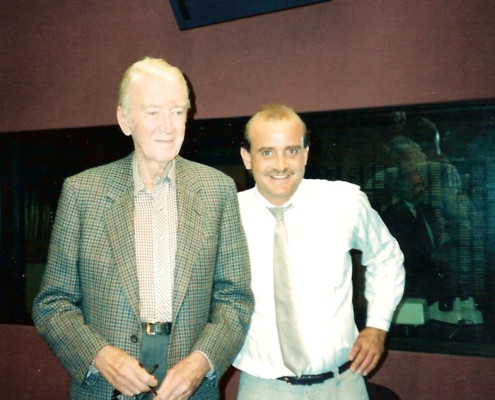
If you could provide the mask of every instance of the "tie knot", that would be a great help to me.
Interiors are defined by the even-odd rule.
[[[277,221],[283,221],[284,219],[284,212],[291,206],[286,206],[288,207],[272,207],[267,209],[272,213],[276,220]]]

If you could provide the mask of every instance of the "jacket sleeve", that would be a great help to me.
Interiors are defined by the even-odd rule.
[[[218,245],[209,320],[199,338],[195,344],[194,349],[204,353],[213,365],[214,371],[218,380],[233,361],[244,341],[249,325],[254,305],[253,296],[251,290],[251,282],[249,256],[247,244],[241,222],[235,185],[232,181],[224,193],[224,206],[219,223],[218,240]]]
[[[56,219],[52,234],[46,269],[40,290],[33,304],[33,319],[37,330],[60,361],[75,380],[82,383],[96,354],[107,342],[89,326],[85,324],[81,306],[83,301],[78,269],[78,263],[80,240],[80,210],[78,204],[76,187],[67,180],[64,184],[59,202]]]

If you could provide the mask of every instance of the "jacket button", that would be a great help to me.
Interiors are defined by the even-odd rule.
[[[130,338],[131,342],[133,343],[137,343],[138,341],[138,337],[136,335],[132,335]]]

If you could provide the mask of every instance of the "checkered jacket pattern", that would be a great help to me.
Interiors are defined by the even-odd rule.
[[[86,379],[87,372],[97,352],[107,344],[119,347],[135,357],[139,358],[142,333],[140,325],[139,294],[136,267],[133,224],[133,204],[132,155],[121,160],[85,171],[66,180],[63,187],[51,240],[46,271],[41,288],[33,307],[33,318],[38,331],[71,375],[71,399],[103,399],[111,397],[112,389],[100,375],[94,380]],[[212,378],[206,378],[198,390],[197,398],[213,398],[220,378],[231,363],[243,342],[254,306],[250,285],[249,258],[246,241],[240,220],[235,185],[231,179],[215,169],[177,157],[177,193],[178,215],[177,249],[173,299],[173,326],[168,353],[169,369],[192,351],[197,349],[207,355],[215,370]]]

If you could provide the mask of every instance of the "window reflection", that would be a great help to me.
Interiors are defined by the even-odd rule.
[[[350,112],[308,124],[313,133],[314,146],[310,149],[310,156],[314,157],[317,148],[317,157],[311,161],[308,171],[312,177],[347,180],[359,184],[368,195],[373,206],[380,214],[404,251],[407,276],[404,311],[411,312],[406,319],[400,318],[392,327],[390,343],[393,348],[423,351],[444,351],[449,353],[490,355],[495,356],[494,291],[495,287],[493,259],[493,232],[495,228],[495,176],[494,159],[495,109],[493,103],[474,103],[411,107],[401,110],[370,110]],[[365,267],[360,265],[360,251],[351,251],[355,267],[355,298],[357,318],[364,324],[365,304],[362,277]]]
[[[495,201],[495,100],[484,101],[412,106],[408,107],[307,113],[301,114],[311,133],[310,153],[306,174],[307,178],[343,179],[360,185],[397,238],[406,255],[408,278],[406,297],[416,300],[408,304],[415,312],[419,308],[432,317],[423,323],[392,325],[389,348],[407,350],[495,356]],[[53,218],[63,178],[81,170],[119,158],[130,151],[132,146],[115,126],[51,131],[0,134],[0,226],[1,230],[0,275],[0,322],[28,323],[31,303],[43,271]],[[240,162],[239,147],[247,117],[189,121],[182,156],[213,166],[232,176],[240,190],[254,184]],[[359,250],[351,252],[355,268],[355,292],[356,318],[361,326],[366,306],[362,276],[365,267],[361,265]]]
[[[449,238],[445,231],[445,223],[443,217],[435,213],[435,209],[426,200],[426,187],[424,179],[416,168],[399,168],[394,184],[394,196],[396,200],[381,212],[384,221],[392,234],[397,240],[404,254],[404,264],[407,275],[404,297],[425,298],[429,304],[436,300],[447,297],[447,293],[439,287],[442,280],[448,269],[447,258],[443,256],[443,248],[449,246]]]

